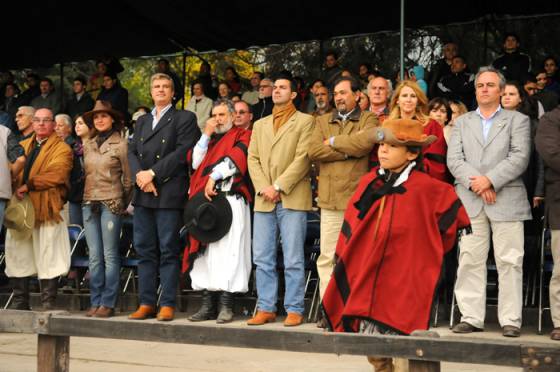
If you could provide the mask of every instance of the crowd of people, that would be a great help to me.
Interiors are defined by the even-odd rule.
[[[184,93],[180,80],[161,59],[149,83],[153,105],[128,113],[128,94],[117,78],[119,68],[102,61],[95,77],[74,79],[72,99],[63,108],[54,97],[52,81],[31,76],[37,83],[17,97],[28,97],[14,107],[14,82],[5,84],[4,110],[18,123],[10,132],[8,120],[0,128],[2,186],[0,204],[6,227],[6,272],[13,289],[12,308],[29,310],[29,278],[35,275],[40,279],[42,305],[45,310],[54,309],[59,278],[71,269],[67,223],[83,225],[89,252],[91,306],[85,316],[103,318],[113,316],[118,298],[120,264],[119,239],[124,216],[132,215],[134,248],[138,257],[139,306],[129,319],[174,320],[177,288],[181,272],[190,277],[192,288],[202,292],[202,305],[188,320],[232,322],[235,294],[246,293],[254,264],[258,311],[246,324],[256,326],[275,321],[278,311],[278,241],[283,259],[285,327],[304,323],[305,269],[304,247],[309,210],[320,209],[320,255],[317,261],[322,309],[318,326],[335,331],[405,335],[428,327],[432,302],[441,275],[453,288],[462,317],[452,330],[458,334],[484,330],[487,262],[491,241],[499,277],[498,319],[505,337],[520,337],[524,254],[534,249],[544,222],[551,231],[554,262],[560,261],[560,240],[558,143],[560,139],[559,75],[555,57],[547,57],[541,69],[530,71],[530,59],[519,51],[519,37],[509,33],[504,40],[504,55],[473,73],[453,42],[443,46],[444,57],[426,77],[422,66],[413,66],[406,78],[395,82],[363,63],[356,74],[339,66],[336,53],[327,52],[323,74],[309,84],[285,71],[271,77],[255,71],[250,80],[251,88],[245,91],[233,66],[228,68],[223,82],[215,82],[208,63],[203,62],[185,111],[176,108]],[[551,316],[555,325],[550,338],[560,341],[560,268],[555,267],[550,284]],[[367,359],[379,370],[392,371],[391,359],[372,356]],[[181,245],[180,231],[184,225],[188,232],[186,247]],[[456,271],[449,257],[458,253]]]

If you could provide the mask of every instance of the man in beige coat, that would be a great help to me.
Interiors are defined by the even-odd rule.
[[[311,161],[316,161],[319,167],[319,176],[318,205],[321,209],[321,236],[320,240],[321,254],[317,261],[317,268],[320,280],[320,295],[322,299],[327,287],[335,262],[334,256],[339,233],[343,225],[344,215],[348,201],[353,194],[362,176],[368,172],[368,158],[373,145],[366,137],[365,131],[378,126],[378,121],[374,113],[361,111],[357,103],[359,96],[359,84],[353,78],[343,77],[335,80],[333,93],[336,109],[332,113],[317,117],[311,139],[308,153]],[[321,321],[318,326],[325,327]]]
[[[293,101],[297,95],[295,83],[287,78],[279,78],[274,82],[273,93],[274,110],[272,114],[257,121],[254,126],[248,152],[248,166],[250,175],[256,191],[255,202],[253,249],[254,262],[256,266],[256,281],[258,296],[257,306],[258,312],[247,324],[252,325],[260,325],[275,320],[278,285],[278,277],[276,269],[277,239],[277,232],[280,231],[284,262],[285,286],[284,306],[288,315],[283,325],[294,326],[303,323],[304,301],[304,243],[306,232],[306,212],[312,208],[311,189],[309,176],[310,162],[307,154],[312,128],[312,116],[296,111]]]

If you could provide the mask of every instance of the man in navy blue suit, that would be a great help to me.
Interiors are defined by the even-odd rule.
[[[182,209],[186,201],[189,182],[186,154],[198,141],[200,134],[195,114],[188,111],[176,110],[172,104],[174,89],[172,77],[158,72],[151,77],[151,93],[155,106],[151,113],[145,114],[138,119],[133,138],[129,146],[128,155],[131,171],[137,181],[133,201],[134,208],[133,223],[133,238],[136,251],[140,258],[138,268],[140,307],[128,318],[140,320],[155,316],[157,298],[156,293],[158,273],[162,289],[159,310],[157,320],[168,321],[174,318],[177,285],[179,276],[179,255],[181,250],[179,232],[182,225]]]

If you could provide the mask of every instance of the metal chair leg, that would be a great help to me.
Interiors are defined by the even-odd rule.
[[[3,309],[7,309],[11,302],[14,296],[14,292],[12,291],[8,299],[3,308]]]
[[[438,321],[439,305],[440,298],[439,293],[438,296],[436,298],[435,306],[434,323],[434,328],[437,328],[438,324]]]
[[[543,308],[542,304],[543,290],[544,263],[545,233],[546,229],[543,228],[541,238],[541,248],[539,278],[539,291],[538,314],[538,330],[537,332],[540,336],[542,333],[542,320]]]
[[[450,329],[453,328],[454,324],[455,312],[455,302],[456,298],[455,297],[455,293],[453,292],[451,305],[450,318],[449,327]]]

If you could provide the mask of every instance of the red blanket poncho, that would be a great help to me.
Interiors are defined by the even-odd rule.
[[[452,186],[421,172],[413,170],[406,181],[399,186],[393,187],[394,182],[385,182],[383,177],[374,170],[363,177],[355,193],[349,202],[336,250],[337,262],[323,300],[323,306],[330,328],[335,331],[358,332],[360,319],[369,319],[408,335],[414,330],[428,328],[432,300],[441,269],[444,254],[454,246],[459,229],[470,229],[470,221]]]
[[[252,131],[234,127],[222,135],[213,135],[209,143],[207,152],[203,160],[191,177],[190,184],[189,199],[204,189],[214,167],[221,162],[227,157],[233,162],[239,172],[234,177],[233,183],[230,192],[241,195],[249,204],[252,199],[252,185],[248,177],[247,166],[247,152]],[[183,273],[189,270],[194,259],[197,255],[201,247],[201,243],[190,235],[183,255],[182,270]],[[187,160],[191,165],[192,161],[192,149],[187,155]]]

